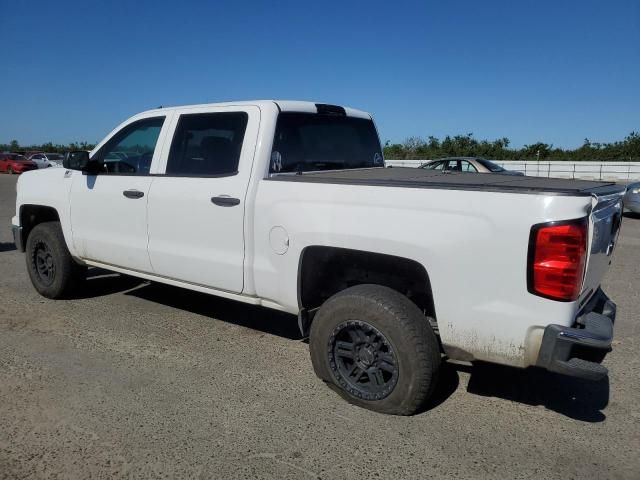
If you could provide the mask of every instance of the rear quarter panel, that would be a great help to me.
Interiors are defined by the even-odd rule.
[[[585,217],[591,204],[590,197],[576,197],[432,189],[339,185],[263,180],[258,185],[255,205],[253,257],[248,270],[252,272],[257,295],[275,302],[291,313],[298,312],[297,285],[299,258],[304,248],[313,245],[323,245],[377,252],[409,258],[422,264],[428,272],[432,286],[437,319],[443,344],[469,352],[475,359],[519,366],[535,363],[543,327],[550,323],[571,325],[578,305],[574,302],[557,302],[534,296],[527,291],[527,253],[531,226],[540,222]],[[270,244],[270,230],[281,226],[288,234],[289,247],[285,254],[276,253]]]

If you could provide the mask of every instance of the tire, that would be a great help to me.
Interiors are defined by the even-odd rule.
[[[52,299],[66,298],[76,291],[86,278],[86,267],[80,265],[74,261],[69,252],[64,239],[60,223],[55,221],[41,223],[35,226],[27,238],[25,255],[28,273],[34,287],[42,296]]]
[[[310,353],[315,373],[348,401],[356,405],[378,412],[397,415],[412,415],[422,408],[435,387],[441,362],[440,348],[437,338],[427,319],[413,302],[393,289],[377,285],[365,284],[349,288],[329,298],[322,306],[312,322],[310,333]]]

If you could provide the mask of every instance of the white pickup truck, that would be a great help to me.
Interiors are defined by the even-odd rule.
[[[84,279],[87,266],[96,266],[134,276],[296,314],[302,335],[309,335],[311,359],[316,374],[352,403],[385,413],[412,414],[423,406],[435,386],[442,357],[467,362],[484,361],[520,367],[538,366],[556,372],[597,380],[608,374],[600,363],[611,347],[616,307],[599,288],[618,236],[625,188],[609,183],[385,167],[377,131],[370,115],[351,108],[297,101],[253,101],[155,109],[134,116],[115,128],[92,152],[69,153],[62,168],[30,172],[19,177],[13,230],[16,246],[26,253],[26,266],[35,289],[47,298],[68,298]]]

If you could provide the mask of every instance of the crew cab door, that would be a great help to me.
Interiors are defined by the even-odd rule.
[[[163,154],[165,161],[164,174],[156,176],[150,190],[148,203],[149,253],[154,272],[158,275],[182,281],[237,293],[243,291],[244,235],[245,199],[250,178],[259,125],[259,108],[250,106],[238,107],[200,107],[181,110],[175,114],[172,143]]]
[[[75,171],[70,196],[71,225],[74,245],[82,258],[142,272],[152,272],[147,249],[147,205],[149,189],[153,178],[150,174],[152,162],[157,162],[163,137],[168,127],[165,116],[154,116],[133,121],[120,129],[92,156],[92,161],[99,162],[99,172],[94,176]]]

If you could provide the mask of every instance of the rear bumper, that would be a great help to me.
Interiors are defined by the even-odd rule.
[[[21,226],[12,225],[12,232],[16,249],[21,252],[25,251],[23,243],[22,228]]]
[[[545,329],[536,365],[550,371],[590,380],[600,380],[608,375],[608,369],[600,364],[610,350],[613,337],[613,327],[616,315],[616,306],[600,288],[582,311],[573,327],[566,327],[554,324],[548,325]]]

